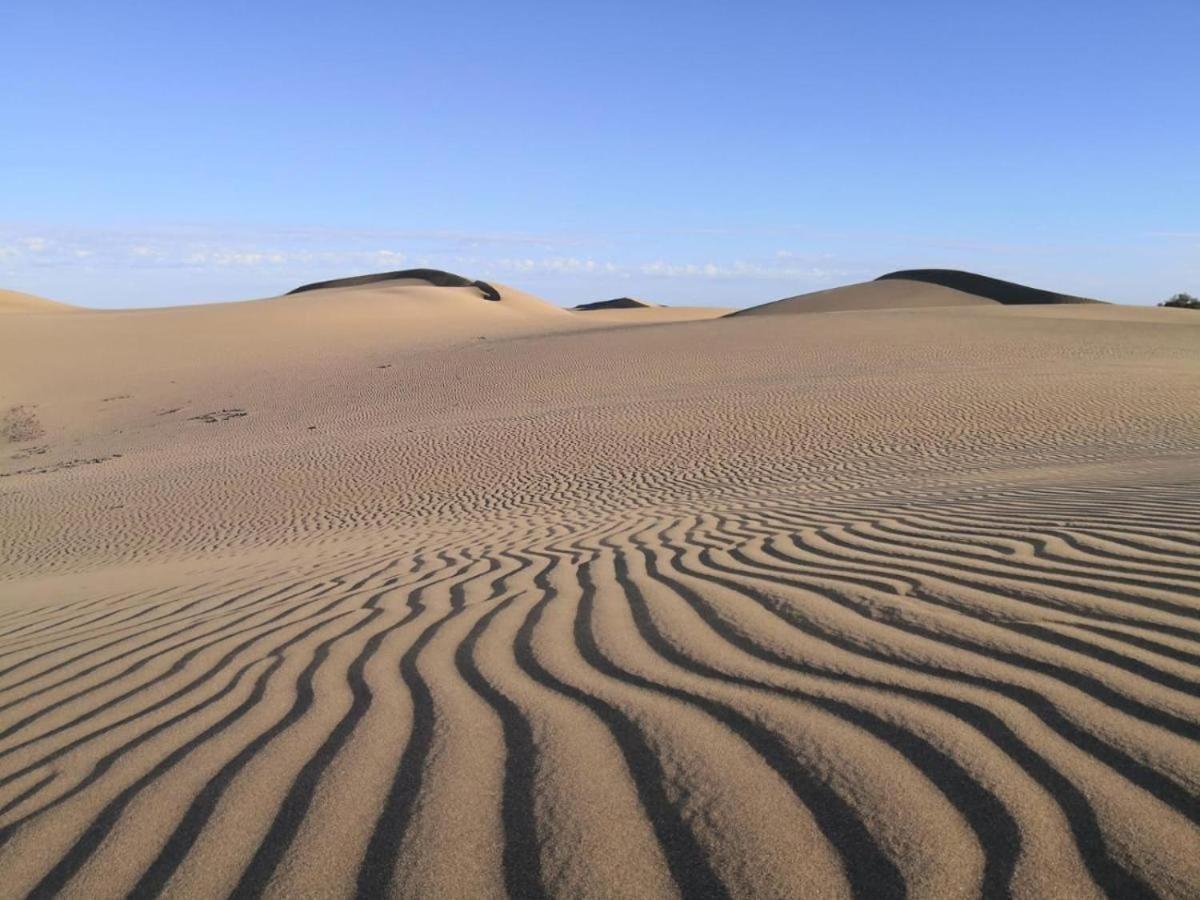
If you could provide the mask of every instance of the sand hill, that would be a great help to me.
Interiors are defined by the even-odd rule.
[[[570,310],[574,313],[583,315],[584,319],[593,325],[604,324],[660,324],[708,319],[726,315],[732,310],[722,307],[703,307],[663,306],[628,297],[622,297],[577,305]]]
[[[630,297],[622,297],[612,299],[581,304],[572,308],[576,311],[591,311],[621,309],[638,309],[651,308],[655,305]]]
[[[918,282],[894,281],[873,281],[804,294],[733,312],[732,316],[786,315],[794,314],[861,311],[873,311],[930,307],[978,306],[993,306],[993,301],[976,295],[936,285]]]
[[[500,292],[488,282],[472,280],[456,274],[434,269],[410,269],[348,277],[307,284],[290,291],[289,295],[310,291],[376,285],[391,283],[403,285],[414,284],[428,284],[439,287],[472,287],[478,289],[485,299],[498,302],[501,298]]]
[[[1098,303],[1102,301],[1044,290],[973,273],[955,270],[932,269],[898,271],[880,276],[879,281],[891,280],[916,281],[949,288],[993,300],[1004,305],[1043,305],[1089,303]]]
[[[1200,449],[1200,317],[1188,311],[1091,305],[1008,306],[945,286],[893,279],[821,293],[838,315],[748,315],[645,324],[646,309],[569,312],[502,285],[491,303],[475,288],[393,279],[234,304],[52,316],[15,312],[0,327],[0,891],[11,896],[1075,897],[1200,895],[1200,494],[1194,464]]]
[[[20,292],[0,289],[0,315],[11,313],[58,313],[75,311],[79,308],[38,296]]]
[[[884,275],[874,281],[799,295],[731,313],[736,316],[902,309],[930,307],[1005,305],[1051,305],[1101,302],[1042,290],[963,271],[927,269],[898,271]]]

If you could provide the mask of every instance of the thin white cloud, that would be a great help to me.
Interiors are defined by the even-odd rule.
[[[785,264],[777,254],[773,261],[754,261],[736,260],[731,262],[673,263],[661,260],[641,265],[637,269],[639,274],[656,277],[679,278],[728,279],[804,279],[808,281],[824,281],[854,273],[844,269],[839,270],[810,265],[797,265],[789,261],[793,258],[790,254],[782,259],[790,262]]]
[[[333,275],[425,265],[469,272],[523,275],[710,280],[737,279],[801,279],[808,283],[821,282],[844,273],[788,250],[761,260],[710,260],[698,262],[663,259],[640,261],[551,254],[494,257],[485,253],[464,254],[453,249],[415,254],[399,248],[357,246],[342,233],[324,232],[332,247],[313,246],[308,240],[316,233],[306,232],[302,242],[284,240],[285,231],[235,234],[228,236],[197,232],[130,233],[100,230],[65,230],[50,238],[37,234],[12,234],[0,248],[0,260],[8,270],[23,265],[40,268],[133,269],[237,270],[284,276]],[[364,232],[374,244],[377,233]]]
[[[622,271],[622,267],[610,261],[601,261],[571,257],[552,257],[538,258],[526,257],[517,259],[506,258],[485,262],[489,267],[504,271],[523,273],[588,274],[616,274]]]
[[[798,292],[873,278],[886,271],[918,265],[944,265],[1105,297],[1139,300],[1195,284],[1199,259],[1189,242],[1200,242],[1200,233],[1162,232],[1158,244],[1132,242],[1130,254],[1141,252],[1143,267],[1153,266],[1154,277],[1118,276],[1112,267],[1067,272],[1047,250],[1033,254],[1002,245],[910,235],[887,242],[844,236],[833,242],[777,228],[749,241],[726,234],[720,242],[704,241],[698,228],[696,240],[681,241],[669,231],[584,238],[469,232],[199,226],[79,228],[0,222],[0,284],[81,302],[125,303],[132,293],[143,304],[268,294],[310,281],[412,267],[438,268],[521,286],[558,301],[575,302],[615,290],[652,293],[669,301],[739,303],[781,291]],[[1109,260],[1111,252],[1093,258]]]

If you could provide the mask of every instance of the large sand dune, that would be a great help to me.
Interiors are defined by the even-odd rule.
[[[963,306],[1095,304],[1101,301],[1048,291],[968,272],[938,269],[900,270],[884,275],[874,281],[803,294],[737,311],[731,315],[768,315],[902,309]]]
[[[1090,303],[1104,302],[1088,298],[1045,290],[974,273],[957,270],[937,269],[917,269],[892,272],[879,277],[879,281],[897,280],[914,281],[945,287],[987,298],[1005,305],[1044,305]]]
[[[76,311],[78,308],[42,297],[21,292],[0,289],[0,315],[11,313],[56,313]]]
[[[988,306],[996,305],[990,299],[943,286],[914,281],[891,280],[885,281],[878,280],[834,288],[790,297],[735,312],[730,315],[741,317],[748,316],[891,310],[935,307]]]
[[[471,288],[371,284],[252,302],[170,310],[7,316],[0,336],[0,893],[5,896],[806,897],[1187,897],[1200,895],[1200,404],[1200,315],[1095,305],[1009,308],[990,301],[897,306],[894,283],[843,291],[878,309],[651,324],[594,320],[500,286],[499,303]]]
[[[440,287],[475,288],[486,300],[498,302],[501,298],[501,292],[489,283],[478,280],[473,280],[457,274],[435,269],[408,269],[335,279],[303,285],[290,291],[289,295],[317,290],[366,286],[376,286],[406,284],[426,284]]]

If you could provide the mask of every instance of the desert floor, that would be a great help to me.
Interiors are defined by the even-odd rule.
[[[553,897],[1198,897],[1200,885],[1200,313],[1104,306],[1004,307],[898,286],[864,288],[835,312],[714,317],[710,310],[570,313],[509,289],[497,304],[467,289],[402,284],[179,309],[81,313],[10,295],[0,319],[0,896]]]

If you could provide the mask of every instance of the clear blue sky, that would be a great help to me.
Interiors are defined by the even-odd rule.
[[[1016,0],[981,2],[508,3],[44,2],[17,1],[0,8],[0,285],[95,306],[137,306],[262,296],[317,278],[425,264],[517,285],[564,304],[628,293],[670,303],[749,304],[917,265],[967,268],[1044,287],[1147,303],[1181,290],[1200,293],[1200,7],[1198,0]]]

